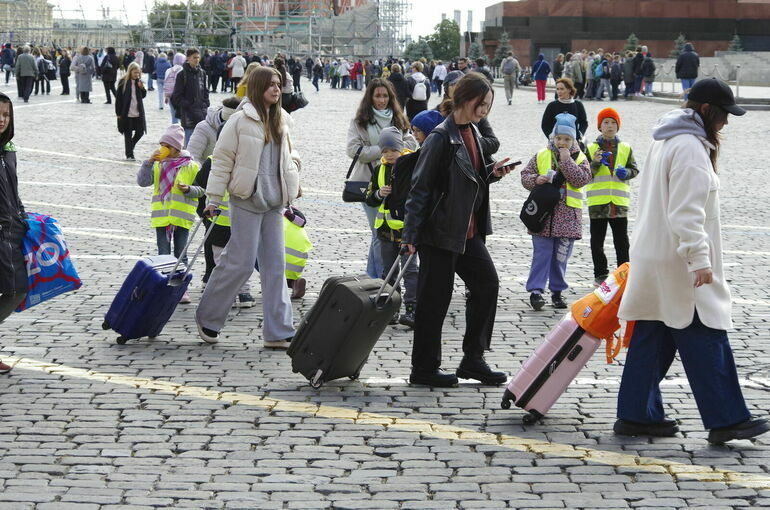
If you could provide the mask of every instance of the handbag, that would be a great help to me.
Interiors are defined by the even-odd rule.
[[[362,145],[357,151],[351,163],[347,173],[342,196],[343,202],[364,202],[366,197],[366,193],[369,185],[369,181],[350,181],[349,179],[362,151],[363,147]],[[372,173],[371,165],[367,164]]]
[[[306,107],[309,103],[309,102],[301,91],[297,92],[294,92],[291,94],[287,103],[285,106],[287,112],[291,113],[299,109]]]
[[[559,173],[554,179],[552,183],[545,183],[535,186],[524,203],[521,210],[520,218],[529,231],[533,233],[539,233],[544,229],[547,221],[552,214],[561,197],[560,189],[566,179]]]

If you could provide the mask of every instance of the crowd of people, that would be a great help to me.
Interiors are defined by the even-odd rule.
[[[110,103],[113,94],[118,127],[125,138],[126,157],[133,160],[135,144],[146,132],[144,97],[157,88],[159,110],[169,106],[171,118],[156,150],[142,159],[136,183],[152,189],[150,219],[160,253],[181,257],[192,225],[200,215],[208,227],[226,230],[207,247],[205,289],[194,315],[199,335],[206,343],[217,343],[231,306],[254,306],[247,282],[255,269],[260,272],[263,309],[262,337],[265,348],[288,349],[295,333],[291,298],[305,294],[300,275],[310,244],[297,245],[291,226],[304,226],[304,217],[293,204],[300,194],[300,161],[287,102],[300,90],[303,74],[316,85],[327,80],[331,87],[359,89],[364,93],[347,132],[347,155],[353,160],[348,180],[368,182],[368,189],[351,201],[360,202],[371,231],[366,274],[384,279],[393,265],[404,271],[404,308],[390,320],[414,328],[410,383],[435,387],[457,386],[459,376],[492,386],[506,382],[508,375],[489,366],[484,357],[491,347],[500,285],[495,263],[485,243],[492,230],[490,202],[496,184],[515,170],[518,163],[494,159],[501,145],[488,120],[494,99],[493,75],[484,61],[422,62],[301,59],[188,49],[185,53],[93,51],[85,47],[68,63],[69,52],[25,48],[13,59],[21,96],[27,102],[31,80],[53,63],[78,75],[76,86],[80,101],[88,104],[91,78],[99,75]],[[598,52],[568,54],[551,65],[540,57],[530,71],[537,83],[553,73],[557,97],[543,113],[544,145],[520,170],[521,185],[528,190],[551,186],[559,196],[545,224],[530,228],[532,255],[526,287],[533,310],[543,310],[546,290],[555,309],[566,309],[567,269],[575,239],[581,239],[583,207],[588,206],[595,285],[600,285],[611,271],[603,248],[608,226],[612,232],[618,266],[630,260],[633,268],[619,316],[637,322],[621,384],[616,434],[671,436],[678,430],[676,422],[665,416],[658,386],[678,349],[706,428],[719,440],[752,436],[770,430],[767,421],[750,417],[742,396],[726,332],[731,327],[729,294],[722,269],[716,175],[719,134],[730,114],[743,115],[729,87],[715,79],[689,84],[687,104],[665,116],[654,130],[654,142],[643,170],[637,166],[631,146],[620,138],[621,114],[613,108],[601,109],[596,120],[597,139],[587,142],[588,120],[580,99],[618,98],[616,69],[630,64],[631,72],[618,75],[635,95],[643,93],[650,54],[642,47],[624,57]],[[7,242],[0,245],[0,321],[9,315],[27,291],[20,245],[24,232],[24,210],[17,191],[12,101],[0,93],[0,195],[0,233]],[[442,371],[442,330],[457,274],[466,285],[466,317],[462,359],[454,374]],[[522,67],[511,53],[499,66],[509,104]],[[632,179],[639,179],[639,211],[632,241],[627,234]],[[210,93],[229,92],[220,105],[210,105]],[[435,109],[428,108],[431,92],[442,99]],[[544,87],[538,84],[538,100],[544,103]]]

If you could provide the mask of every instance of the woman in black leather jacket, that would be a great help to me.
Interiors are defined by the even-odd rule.
[[[489,186],[511,171],[512,167],[505,166],[509,159],[495,163],[484,154],[477,124],[488,114],[494,95],[491,84],[479,73],[470,73],[459,81],[453,95],[451,111],[444,122],[432,131],[423,145],[414,172],[411,191],[407,202],[403,243],[409,254],[419,250],[420,264],[410,383],[442,387],[455,386],[459,377],[479,380],[484,384],[497,385],[507,381],[506,374],[491,370],[482,356],[491,338],[497,302],[499,281],[494,264],[484,244],[485,237],[491,233],[491,220],[489,204]],[[463,279],[470,292],[467,302],[466,329],[463,344],[464,356],[455,374],[446,374],[441,371],[441,330],[452,295],[455,272]]]
[[[4,321],[25,298],[27,290],[27,274],[22,245],[22,241],[26,232],[25,212],[18,195],[18,185],[16,171],[16,150],[11,140],[14,134],[13,108],[10,97],[0,92],[0,322]],[[9,365],[0,362],[0,374],[7,373],[12,369]]]

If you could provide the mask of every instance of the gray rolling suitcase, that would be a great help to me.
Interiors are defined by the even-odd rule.
[[[367,276],[347,277],[333,277],[326,280],[316,302],[301,322],[287,352],[292,359],[293,372],[300,373],[309,380],[312,387],[318,389],[327,381],[347,377],[356,380],[371,351],[395,313],[400,309],[401,297],[395,289],[403,277],[403,271],[398,275],[394,287],[386,284],[398,268],[399,258],[384,280],[371,278]],[[411,255],[405,267],[412,262],[415,255]]]

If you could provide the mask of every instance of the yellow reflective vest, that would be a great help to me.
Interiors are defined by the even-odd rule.
[[[630,194],[631,188],[629,183],[618,178],[606,165],[602,165],[591,182],[585,187],[587,194],[588,207],[612,203],[618,206],[628,207],[630,204]],[[615,167],[625,167],[631,153],[631,146],[624,142],[618,143],[618,151],[615,160]],[[593,160],[594,155],[599,148],[598,144],[595,142],[588,146],[589,157]]]
[[[391,215],[389,210],[385,208],[384,199],[379,207],[375,221],[375,228],[378,229],[385,221],[391,230],[402,230],[404,226],[404,221],[394,219]],[[378,173],[378,187],[381,188],[386,185],[385,175],[388,169],[386,164],[382,163],[379,168]]]
[[[190,229],[197,217],[197,211],[198,198],[188,198],[182,191],[177,188],[177,184],[192,185],[199,168],[197,163],[191,161],[186,165],[180,168],[177,174],[171,191],[165,202],[161,201],[159,186],[161,167],[160,162],[155,162],[153,166],[154,178],[153,196],[151,206],[151,227],[164,227],[172,225]]]
[[[299,278],[304,269],[308,259],[308,255],[313,246],[308,237],[305,228],[299,226],[293,223],[284,217],[285,257],[285,277],[290,280],[295,280]]]
[[[552,159],[553,157],[551,149],[545,148],[538,152],[537,157],[537,167],[539,175],[547,175],[549,171],[553,169],[552,164]],[[583,197],[582,188],[576,188],[572,186],[567,182],[566,185],[566,205],[575,208],[582,209],[583,203]],[[587,159],[581,150],[575,162],[579,165]]]

